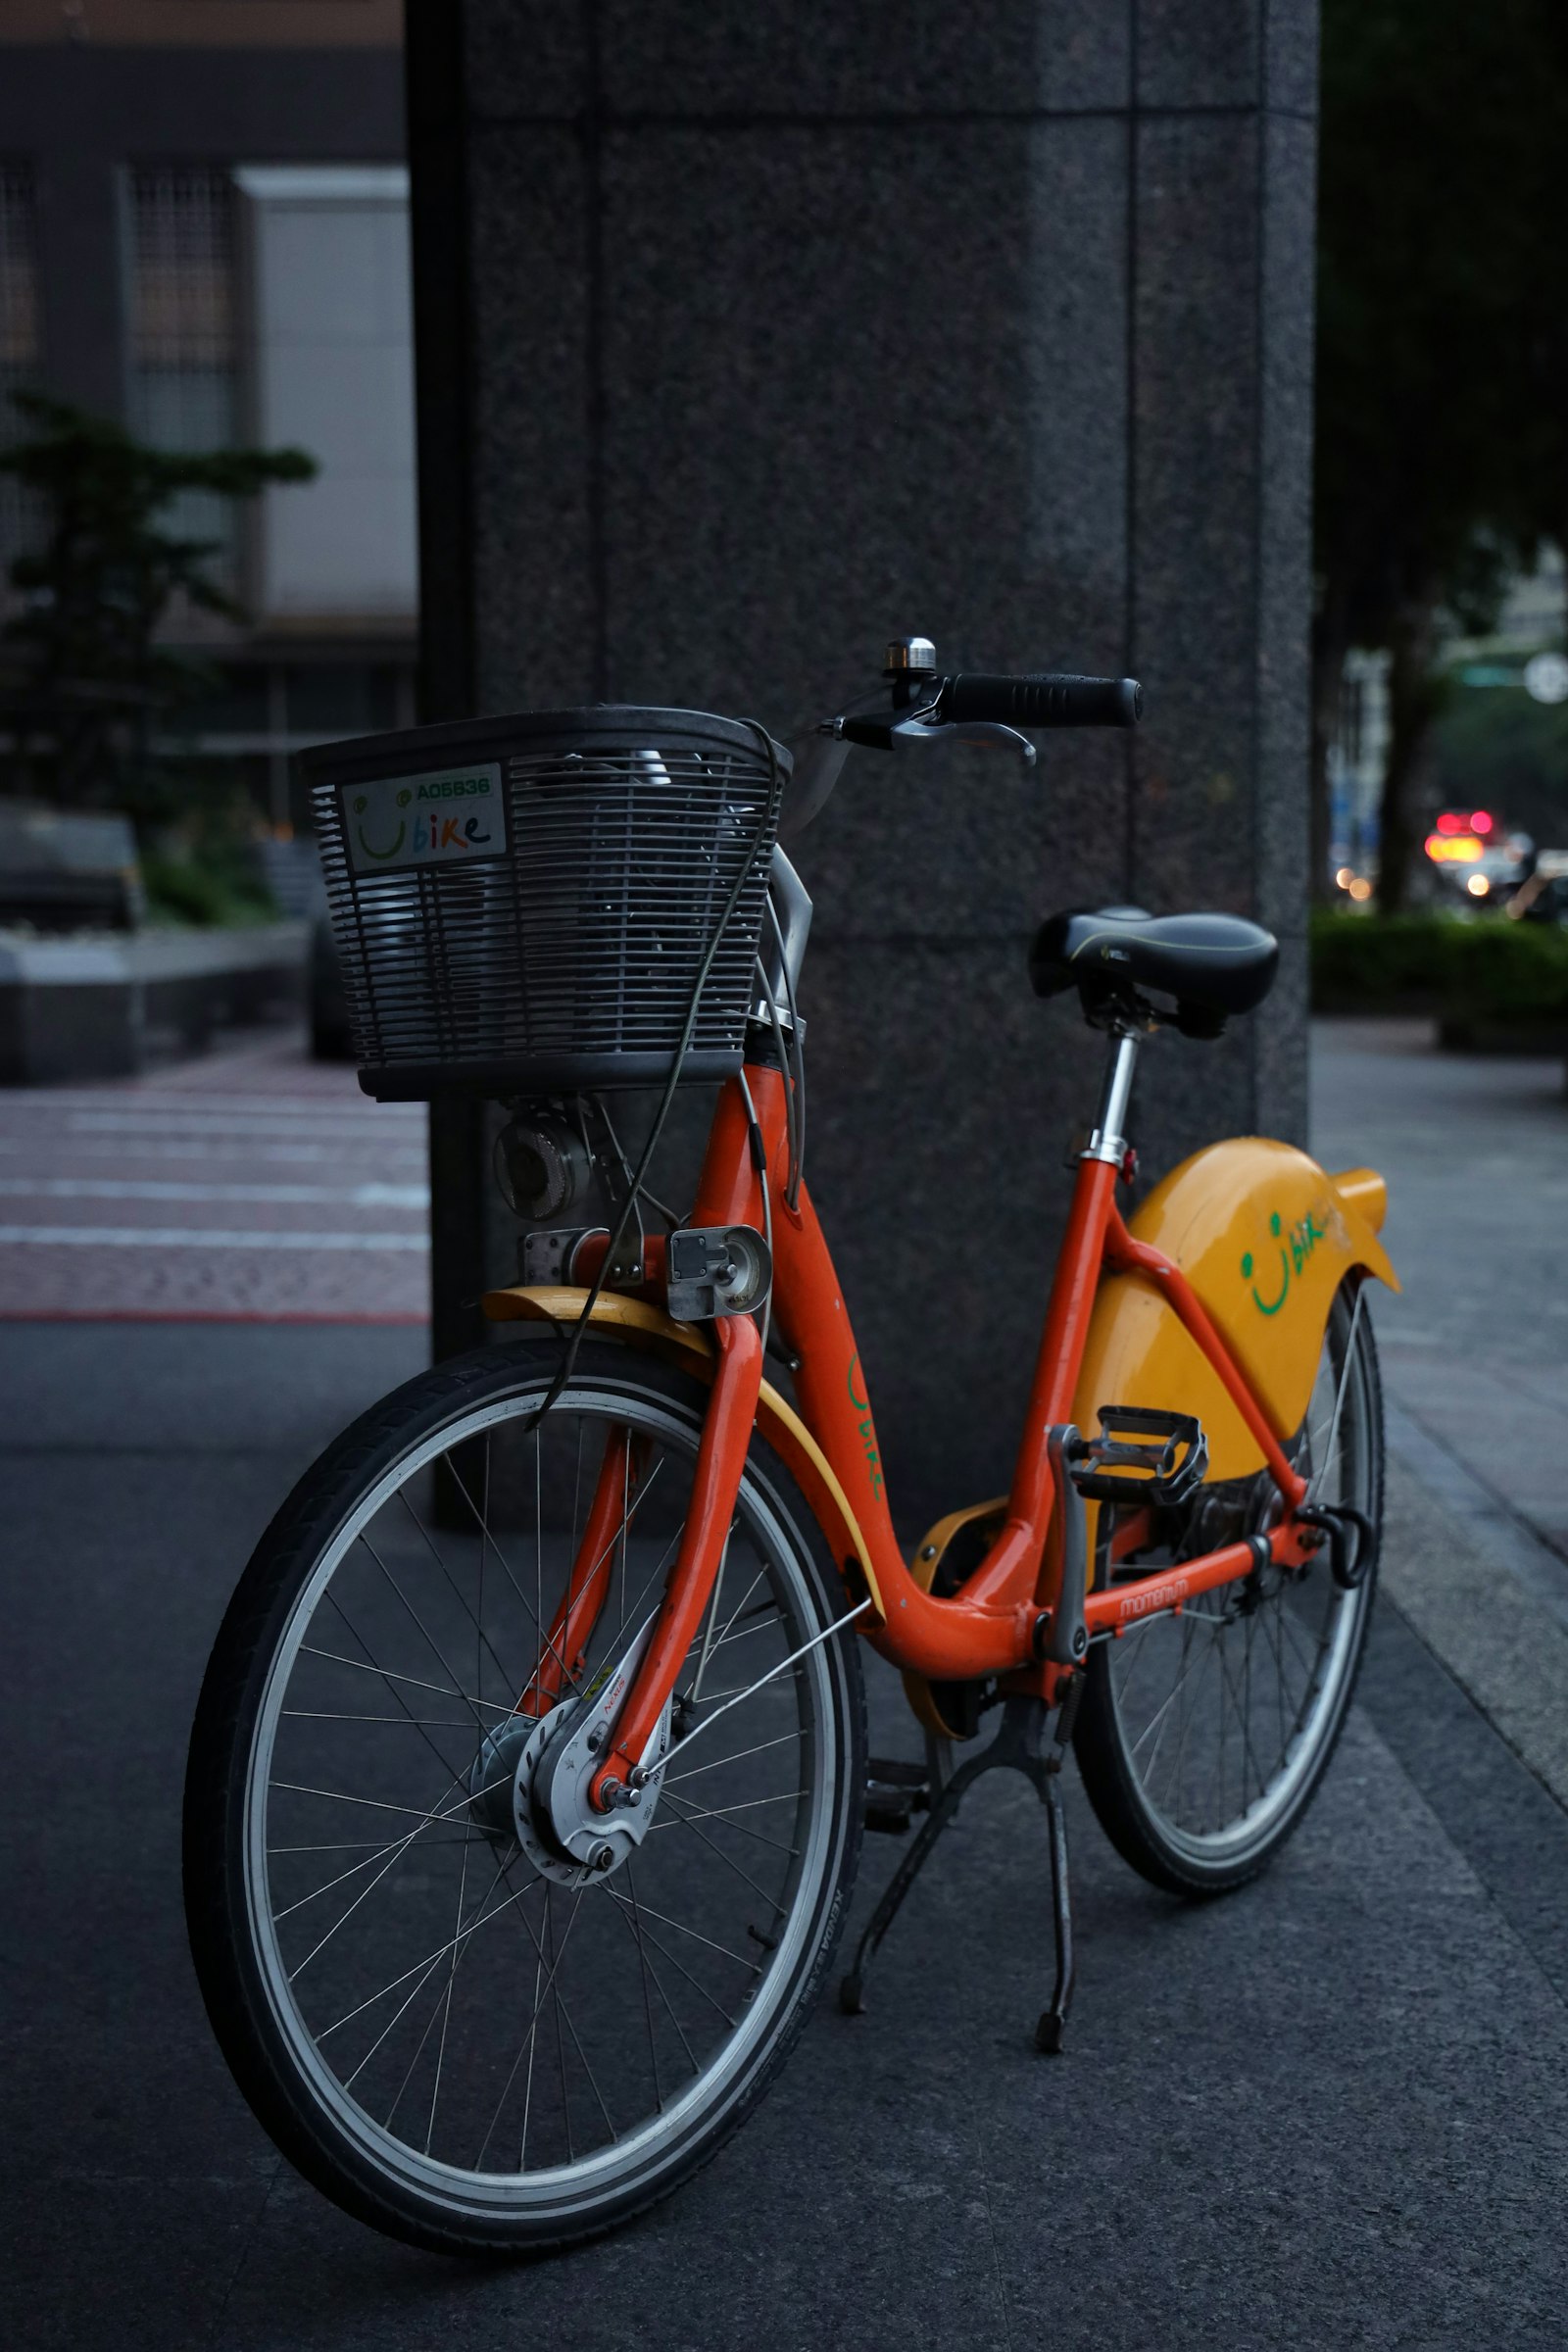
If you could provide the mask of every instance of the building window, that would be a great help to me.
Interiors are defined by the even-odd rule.
[[[0,443],[16,438],[21,423],[11,406],[11,393],[35,383],[41,363],[35,194],[30,166],[0,160]],[[0,596],[4,596],[8,566],[29,537],[27,502],[10,477],[0,475]]]
[[[234,191],[228,172],[215,167],[143,166],[129,173],[129,414],[132,429],[156,447],[188,453],[232,445],[237,438],[239,350],[236,314]],[[191,493],[174,509],[174,527],[216,544],[215,572],[230,588],[237,573],[236,518],[225,501]]]

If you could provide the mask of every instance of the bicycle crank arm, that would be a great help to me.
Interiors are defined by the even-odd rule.
[[[750,1314],[720,1316],[710,1326],[717,1358],[679,1551],[668,1579],[652,1639],[640,1662],[614,1728],[612,1741],[590,1785],[589,1800],[599,1812],[612,1812],[631,1789],[710,1597],[730,1531],[760,1393],[763,1344]]]

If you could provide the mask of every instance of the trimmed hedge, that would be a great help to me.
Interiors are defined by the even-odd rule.
[[[1458,1027],[1497,1024],[1531,1030],[1568,1029],[1568,931],[1547,923],[1485,916],[1470,922],[1444,915],[1362,916],[1319,909],[1311,921],[1311,990],[1313,1009],[1333,1013],[1425,1011]]]
[[[179,858],[154,854],[142,857],[141,869],[151,918],[156,922],[197,927],[253,925],[276,919],[277,909],[269,892],[239,858]]]

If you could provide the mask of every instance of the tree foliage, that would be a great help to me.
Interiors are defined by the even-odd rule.
[[[180,531],[175,503],[195,492],[225,501],[253,500],[269,483],[302,482],[315,475],[315,462],[302,451],[230,449],[192,454],[158,450],[136,440],[122,427],[40,393],[13,394],[25,436],[0,452],[0,471],[14,478],[40,523],[35,543],[10,564],[16,609],[0,634],[0,670],[6,723],[13,739],[12,789],[38,792],[64,806],[125,806],[142,814],[157,793],[150,744],[154,725],[211,685],[211,667],[168,642],[160,632],[178,606],[242,622],[245,611],[214,575],[221,543]]]
[[[1436,641],[1448,618],[1475,632],[1490,626],[1509,569],[1533,557],[1543,537],[1568,538],[1568,269],[1563,252],[1561,185],[1568,147],[1568,8],[1553,0],[1323,0],[1317,375],[1315,714],[1321,760],[1347,650],[1357,645],[1389,649],[1392,736],[1384,810],[1382,899],[1398,904],[1410,850],[1406,802],[1410,770],[1437,707]]]

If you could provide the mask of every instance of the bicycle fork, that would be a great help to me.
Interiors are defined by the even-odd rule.
[[[596,1812],[610,1814],[635,1790],[645,1754],[712,1594],[734,1516],[760,1391],[763,1347],[756,1324],[748,1314],[719,1317],[710,1326],[717,1356],[679,1549],[665,1584],[652,1635],[614,1721],[613,1730],[589,1783],[588,1804]],[[575,1681],[609,1589],[612,1554],[634,1510],[633,1484],[638,1448],[628,1432],[615,1430],[609,1439],[565,1596],[549,1631],[541,1633],[541,1659],[516,1712],[541,1714]]]

